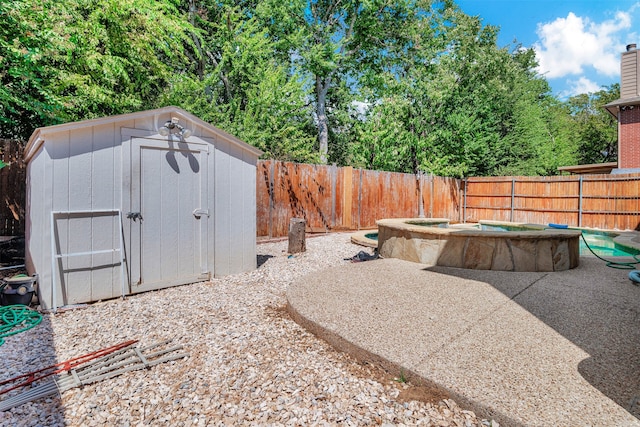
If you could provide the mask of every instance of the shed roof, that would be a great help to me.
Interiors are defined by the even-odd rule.
[[[261,150],[218,128],[206,122],[194,115],[178,107],[172,106],[168,106],[159,109],[147,110],[137,112],[85,120],[38,128],[32,134],[24,150],[24,160],[28,163],[31,158],[43,143],[45,136],[54,133],[123,121],[129,120],[133,120],[150,116],[173,113],[178,114],[204,128],[234,144],[258,156],[264,154]]]

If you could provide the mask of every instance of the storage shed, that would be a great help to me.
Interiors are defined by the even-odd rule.
[[[175,106],[158,109],[40,128],[33,133],[25,149],[27,168],[26,223],[26,264],[29,274],[39,274],[38,287],[40,302],[46,308],[89,302],[199,281],[256,269],[256,163],[261,151]]]

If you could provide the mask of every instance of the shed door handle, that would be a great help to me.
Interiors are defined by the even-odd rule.
[[[204,215],[208,217],[209,217],[209,210],[207,209],[196,209],[193,211],[193,215],[197,218],[199,218]]]

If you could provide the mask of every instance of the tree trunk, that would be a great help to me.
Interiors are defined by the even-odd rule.
[[[317,100],[316,104],[318,124],[318,134],[320,158],[322,163],[326,164],[328,160],[328,121],[326,113],[326,98],[330,83],[330,78],[326,78],[324,82],[322,80],[318,75],[316,78],[316,92]]]
[[[199,58],[197,58],[197,73],[199,80],[203,80],[204,76],[205,62],[205,58],[199,37],[195,33],[191,33],[192,39],[196,48],[198,52]],[[195,19],[195,15],[197,11],[195,2],[194,0],[190,0],[189,5],[188,18],[191,25],[195,27],[196,26]]]
[[[290,221],[288,237],[289,238],[288,253],[292,254],[306,251],[306,237],[305,233],[306,223],[305,219],[299,218],[292,218]]]

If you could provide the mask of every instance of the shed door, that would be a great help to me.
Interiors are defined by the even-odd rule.
[[[207,167],[208,145],[173,141],[134,138],[132,142],[131,165],[131,211],[124,214],[129,217],[131,234],[130,277],[133,292],[141,291],[194,282],[209,277],[207,263],[207,230],[209,219],[209,208],[207,204],[207,192],[208,174]]]

